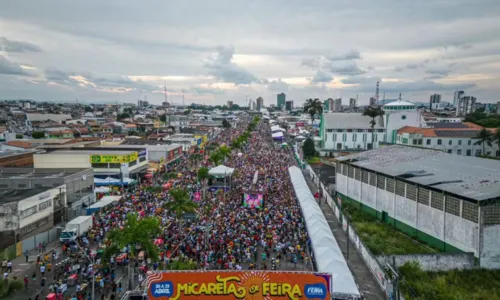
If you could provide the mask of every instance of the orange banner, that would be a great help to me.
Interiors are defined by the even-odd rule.
[[[319,299],[323,300],[330,299],[330,275],[321,273],[274,271],[174,271],[155,273],[148,275],[148,293],[149,299],[173,300],[182,299],[200,299],[204,298],[217,299],[237,299],[260,300],[286,299],[290,300],[307,299]]]

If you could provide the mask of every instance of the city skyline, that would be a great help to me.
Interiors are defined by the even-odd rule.
[[[20,1],[0,5],[0,99],[28,98],[39,101],[71,102],[77,98],[83,102],[113,101],[132,102],[146,98],[151,103],[157,105],[164,101],[164,85],[168,86],[168,101],[182,103],[183,93],[186,103],[202,103],[210,105],[223,105],[228,101],[245,106],[245,99],[263,97],[265,106],[276,103],[276,95],[283,92],[299,106],[308,98],[358,98],[358,105],[366,105],[375,92],[376,82],[380,80],[380,98],[394,99],[402,92],[404,101],[427,102],[432,94],[440,94],[443,101],[452,103],[454,91],[463,90],[483,103],[498,101],[500,70],[497,62],[500,51],[499,22],[500,2],[436,1],[417,6],[399,1],[348,3],[317,1],[222,1],[179,3],[152,1],[143,6],[130,1],[91,1],[66,3],[55,0],[42,2]]]

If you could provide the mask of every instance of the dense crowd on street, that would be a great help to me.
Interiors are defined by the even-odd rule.
[[[63,257],[70,257],[66,261],[50,267],[56,272],[54,283],[50,283],[50,289],[55,292],[66,283],[68,277],[74,273],[79,275],[74,299],[90,299],[89,286],[92,276],[96,276],[97,288],[107,291],[116,299],[123,290],[122,283],[116,283],[116,270],[130,264],[134,264],[138,284],[145,281],[147,271],[167,269],[175,260],[190,263],[197,269],[252,270],[282,269],[285,264],[292,269],[310,264],[310,259],[306,251],[307,235],[304,222],[288,174],[288,167],[295,164],[291,150],[272,140],[269,124],[260,122],[241,149],[234,149],[224,162],[225,166],[236,169],[225,181],[230,187],[228,191],[207,191],[205,184],[196,178],[198,169],[203,166],[210,168],[216,167],[208,158],[208,153],[203,153],[203,159],[196,163],[190,162],[188,152],[178,161],[166,167],[165,173],[180,174],[176,179],[169,179],[172,184],[170,188],[185,188],[193,200],[195,193],[201,193],[205,196],[200,200],[195,219],[178,220],[174,214],[164,208],[165,202],[171,201],[168,189],[151,189],[152,185],[162,187],[166,181],[163,173],[155,174],[151,179],[132,186],[122,188],[117,193],[124,197],[120,202],[100,212],[94,213],[92,229],[75,244],[62,247]],[[145,254],[131,258],[127,255],[135,244],[126,247],[103,267],[100,255],[107,243],[106,234],[112,229],[124,226],[127,215],[135,212],[141,217],[154,216],[158,218],[162,228],[161,235],[152,237],[159,250],[160,257],[159,261],[152,260]],[[243,119],[231,128],[224,129],[211,143],[218,145],[228,145],[246,129],[249,119]],[[244,194],[261,194],[265,204],[259,209],[242,206]],[[38,263],[45,268],[52,260],[41,257]],[[40,272],[31,279],[44,276]],[[57,257],[60,253],[54,252],[52,256]]]

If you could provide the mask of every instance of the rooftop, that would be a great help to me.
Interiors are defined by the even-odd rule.
[[[36,148],[34,147],[36,146],[31,143],[24,141],[16,140],[12,140],[14,141],[8,141],[6,144],[9,146],[26,149]]]
[[[107,155],[105,154],[114,155],[128,155],[137,151],[129,150],[108,150],[90,149],[86,149],[84,148],[80,149],[76,148],[78,149],[60,150],[56,150],[52,152],[40,154],[43,155],[49,154],[56,155],[75,155],[79,154],[94,155]]]
[[[478,201],[496,198],[500,197],[500,161],[482,158],[448,154],[441,151],[396,145],[376,149],[338,158],[339,161],[353,160],[352,165],[396,177],[405,175],[405,180],[444,191],[463,197]]]
[[[20,189],[11,190],[13,189],[5,190],[0,190],[0,203],[4,204],[7,203],[15,202],[20,201],[25,199],[45,192],[49,190],[53,189],[53,187],[46,187],[46,188],[24,189],[20,190]]]
[[[57,121],[59,122],[72,119],[71,115],[65,114],[43,114],[27,113],[26,115],[27,119],[31,122],[40,122],[49,120],[52,121]]]
[[[471,138],[476,137],[478,133],[482,128],[482,127],[472,123],[464,122],[466,123],[444,123],[447,124],[457,124],[462,126],[457,126],[430,128],[420,128],[416,127],[406,126],[398,130],[398,134],[408,133],[409,134],[421,134],[425,137],[458,137]]]
[[[19,178],[62,178],[85,171],[86,169],[79,168],[61,169],[29,168],[6,167],[4,168],[0,168],[0,178],[12,178],[10,179]]]
[[[384,107],[389,106],[415,106],[415,103],[405,101],[401,100],[397,100],[397,101],[390,102],[384,105]]]

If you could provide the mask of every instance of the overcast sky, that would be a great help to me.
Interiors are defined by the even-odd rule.
[[[380,98],[397,98],[400,91],[405,100],[427,102],[432,93],[441,93],[444,101],[450,101],[455,90],[462,89],[482,102],[500,102],[500,0],[363,0],[351,1],[329,0],[256,0],[154,1],[108,0],[104,1],[30,0],[0,1],[0,99],[29,98],[42,101],[91,102],[109,101],[132,102],[146,97],[152,103],[159,104],[164,100],[166,84],[169,102],[182,103],[183,92],[187,103],[223,104],[230,100],[242,106],[247,98],[263,97],[265,105],[276,103],[276,94],[284,91],[298,105],[308,98],[343,98],[346,105],[349,98],[358,95],[360,104],[366,104],[375,93],[376,82],[380,79]]]

